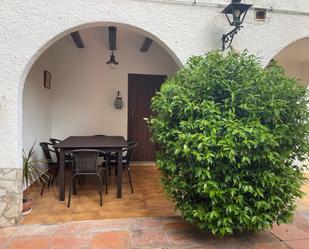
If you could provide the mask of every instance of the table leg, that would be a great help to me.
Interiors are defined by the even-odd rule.
[[[65,154],[63,150],[61,150],[60,153],[60,160],[59,158],[60,162],[60,198],[59,196],[60,201],[64,201],[65,199]]]
[[[121,198],[122,196],[122,150],[118,150],[117,153],[117,165],[118,169],[117,180],[117,198]]]
[[[73,185],[73,195],[77,195],[76,184],[76,177],[72,178],[71,176],[71,182],[72,180],[71,184]],[[80,176],[77,176],[77,179],[80,179],[78,177]]]

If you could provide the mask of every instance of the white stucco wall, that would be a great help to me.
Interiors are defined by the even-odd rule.
[[[309,62],[304,62],[306,63],[302,63],[301,66],[302,78],[302,82],[307,86],[309,86]]]
[[[54,74],[54,58],[53,49],[51,48],[46,51],[36,62],[31,69],[27,77],[23,92],[22,107],[23,116],[22,119],[23,124],[22,129],[22,134],[23,148],[27,153],[32,146],[36,141],[35,151],[38,159],[43,159],[43,154],[39,146],[40,141],[48,141],[51,135],[52,129],[51,123],[52,119],[52,104],[52,89],[47,89],[43,87],[44,74],[44,70],[47,70],[53,74]]]
[[[34,0],[30,1],[2,0],[0,11],[0,68],[0,142],[0,168],[21,167],[22,127],[22,89],[30,67],[46,48],[57,40],[70,32],[86,26],[117,23],[130,24],[132,28],[143,32],[161,44],[180,64],[185,62],[190,55],[203,53],[212,49],[221,47],[221,35],[231,30],[223,14],[219,14],[223,7],[210,6],[204,3],[228,3],[228,0],[198,0],[197,5],[192,6],[189,1],[180,1],[181,3],[161,3],[161,1],[123,0],[82,0],[50,1]],[[233,45],[241,49],[247,49],[260,57],[264,65],[282,49],[290,43],[300,38],[309,36],[309,20],[308,15],[278,13],[275,8],[290,9],[309,12],[309,2],[305,0],[283,1],[256,0],[250,1],[261,7],[273,7],[274,11],[268,13],[268,18],[266,22],[255,22],[253,16],[253,11],[249,11],[243,27]]]
[[[298,79],[303,85],[308,86],[309,84],[309,38],[305,38],[296,41],[290,44],[278,53],[274,58],[278,63],[280,65],[284,68],[286,75]]]
[[[301,81],[302,77],[302,64],[300,63],[294,63],[284,62],[278,61],[278,64],[282,67],[284,68],[285,75],[298,79]]]
[[[110,55],[108,44],[107,27],[98,27],[79,31],[85,45],[85,49],[77,49],[70,36],[66,36],[55,44],[44,53],[31,69],[24,88],[23,101],[23,147],[29,149],[36,138],[38,142],[48,141],[51,136],[62,139],[72,135],[86,135],[103,134],[127,136],[127,109],[128,73],[153,74],[173,75],[177,70],[177,66],[170,56],[159,46],[154,42],[147,53],[143,53],[139,51],[145,37],[137,33],[124,29],[117,29],[117,49],[115,53],[119,65],[116,70],[111,70],[106,63]],[[43,70],[49,70],[52,74],[52,81],[51,90],[43,87]],[[124,107],[120,111],[114,108],[113,103],[118,90],[121,92],[124,102]],[[42,151],[37,145],[37,152]]]
[[[282,62],[278,61],[278,64],[283,67],[287,76],[298,79],[303,85],[308,86],[309,84],[309,62],[299,63],[292,63]]]
[[[55,73],[57,80],[53,85],[54,91],[52,107],[52,136],[63,139],[71,135],[90,135],[97,134],[120,135],[127,136],[127,113],[128,73],[172,75],[177,71],[177,66],[170,56],[160,47],[156,43],[152,44],[148,52],[144,53],[139,51],[145,36],[123,29],[117,29],[117,49],[115,53],[119,65],[115,70],[111,70],[106,64],[110,54],[108,47],[107,27],[82,30],[80,33],[86,46],[85,49],[77,49],[72,42],[71,38],[67,37],[61,41],[55,49],[57,49],[57,69]],[[120,110],[115,109],[113,105],[118,90],[120,91],[124,102],[124,107]]]

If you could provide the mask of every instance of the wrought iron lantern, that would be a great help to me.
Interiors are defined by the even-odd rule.
[[[235,27],[233,30],[226,34],[223,34],[222,39],[222,51],[223,51],[231,46],[234,37],[238,32],[242,26],[241,26],[249,9],[251,8],[252,4],[247,4],[241,3],[241,0],[232,0],[231,3],[220,13],[224,13],[230,25]]]
[[[121,96],[120,91],[119,92],[118,90],[117,95],[114,102],[114,107],[117,109],[122,109],[124,104],[123,105],[123,100]]]
[[[106,62],[106,64],[108,64],[111,69],[115,69],[119,63],[116,61],[115,56],[113,52],[114,51],[111,51],[111,55],[109,61]]]

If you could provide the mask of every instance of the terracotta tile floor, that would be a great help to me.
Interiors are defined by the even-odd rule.
[[[254,233],[237,234],[221,239],[210,235],[209,233],[200,231],[193,226],[181,219],[180,216],[149,218],[108,219],[102,220],[101,216],[96,218],[101,220],[83,221],[74,221],[62,223],[54,223],[37,225],[33,224],[4,228],[0,229],[0,248],[9,249],[13,248],[24,249],[28,249],[77,248],[81,249],[94,248],[107,248],[111,249],[116,248],[122,249],[129,248],[183,248],[220,249],[309,249],[309,185],[305,185],[304,190],[307,194],[303,199],[298,201],[298,210],[293,224],[287,225],[275,226],[269,231]],[[53,195],[55,199],[57,194],[53,190],[49,190],[46,195]],[[168,214],[172,205],[161,208]],[[98,200],[90,199],[93,206],[98,205]],[[149,181],[150,176],[144,175],[145,182]],[[79,197],[75,197],[75,205],[79,204]],[[30,222],[30,216],[24,220],[24,223]],[[70,208],[74,217],[75,212],[79,212]],[[156,174],[154,168],[150,170],[154,175]],[[64,206],[57,211],[65,211]],[[144,171],[151,169],[145,167]],[[108,200],[106,200],[106,205],[108,205]],[[133,196],[126,193],[127,196]],[[41,218],[45,218],[42,214]],[[133,208],[129,206],[128,209]]]
[[[85,221],[62,223],[51,225],[26,225],[10,228],[4,228],[1,232],[0,247],[7,249],[42,249],[63,248],[67,249],[74,248],[102,248],[110,249],[117,248],[121,249],[142,248],[192,248],[215,249],[251,249],[255,248],[264,249],[284,249],[293,248],[270,232],[254,233],[249,233],[241,235],[228,236],[222,239],[211,236],[209,233],[200,231],[179,217],[162,217],[160,218],[144,218]],[[295,243],[306,242],[305,240],[293,240],[287,242],[291,244]],[[308,248],[309,243],[306,247],[294,247],[297,248]]]
[[[151,217],[174,216],[179,214],[174,211],[174,205],[166,196],[160,183],[160,171],[153,165],[142,166],[140,165],[132,166],[131,172],[134,190],[134,194],[131,193],[128,181],[127,172],[123,172],[123,198],[116,198],[116,187],[114,174],[112,174],[108,188],[108,194],[103,194],[103,206],[99,206],[99,201],[98,186],[95,178],[86,179],[82,186],[78,190],[78,195],[73,195],[71,202],[71,207],[67,209],[67,195],[65,202],[60,202],[58,198],[60,192],[56,184],[53,188],[45,189],[43,196],[40,196],[41,185],[36,185],[27,190],[25,194],[33,198],[33,211],[23,219],[23,224],[53,224],[57,222],[91,220],[105,219],[126,218]],[[69,173],[67,177],[69,180]]]

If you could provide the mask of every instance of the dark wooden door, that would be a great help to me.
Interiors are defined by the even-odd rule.
[[[133,74],[129,74],[128,77],[128,139],[132,139],[136,140],[139,144],[135,152],[133,159],[135,161],[154,161],[155,149],[156,146],[150,140],[151,135],[148,126],[143,118],[149,118],[151,115],[151,99],[160,88],[162,83],[168,78],[164,75],[151,75]]]

